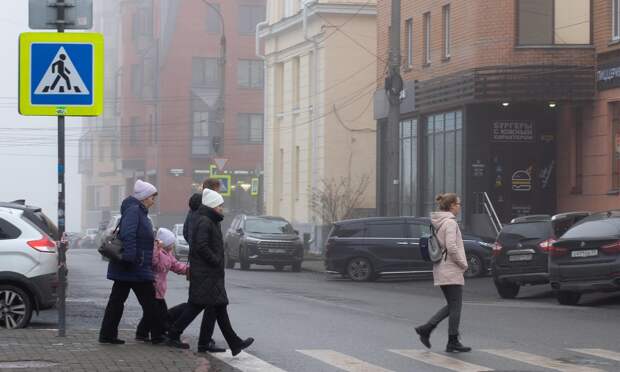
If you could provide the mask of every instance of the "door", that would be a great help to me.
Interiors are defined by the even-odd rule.
[[[377,259],[376,268],[377,272],[395,272],[408,270],[409,252],[409,242],[407,238],[405,219],[395,219],[393,220],[386,220],[372,221],[367,223],[366,228],[365,240],[369,246],[369,251]]]
[[[432,271],[432,263],[424,260],[421,255],[419,243],[420,238],[424,236],[430,236],[431,232],[429,223],[424,223],[419,221],[409,220],[407,222],[408,238],[409,246],[408,244],[407,265],[411,271]]]

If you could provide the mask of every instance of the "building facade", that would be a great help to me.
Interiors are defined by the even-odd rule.
[[[482,1],[455,0],[402,2],[401,45],[403,60],[402,76],[405,82],[403,96],[399,139],[385,138],[387,103],[381,88],[375,94],[375,117],[378,121],[378,164],[382,162],[384,148],[396,142],[400,144],[400,195],[401,215],[427,215],[434,207],[434,195],[443,192],[458,192],[466,204],[462,218],[467,227],[483,233],[487,220],[480,202],[486,192],[494,206],[501,221],[507,221],[516,216],[579,209],[598,209],[619,202],[608,195],[611,184],[611,166],[604,172],[600,163],[604,157],[611,161],[609,133],[597,139],[601,142],[575,145],[575,127],[585,129],[588,116],[596,94],[594,80],[597,57],[597,23],[606,16],[599,6],[613,1],[569,0],[518,0]],[[378,4],[378,55],[387,58],[390,1],[380,0]],[[380,190],[386,185],[378,184],[378,206],[380,211],[386,207]],[[594,179],[586,172],[597,172],[602,177]],[[582,183],[581,191],[575,183],[579,177]],[[377,77],[385,72],[377,69]]]
[[[317,249],[320,245],[321,233],[317,227],[323,223],[312,203],[313,193],[327,184],[357,185],[361,182],[367,185],[357,209],[362,213],[373,213],[375,205],[375,124],[372,117],[372,93],[376,86],[375,71],[377,62],[374,51],[376,43],[376,10],[374,1],[306,1],[272,0],[268,2],[267,22],[259,26],[258,35],[264,46],[266,94],[265,111],[266,122],[264,155],[265,171],[265,213],[286,217],[302,230],[315,234]]]
[[[261,210],[259,181],[262,175],[263,109],[263,62],[255,56],[254,39],[255,25],[265,19],[264,0],[208,0],[137,0],[123,2],[120,11],[121,33],[121,81],[120,94],[122,166],[126,194],[130,193],[136,179],[144,179],[156,185],[161,194],[153,214],[157,226],[169,226],[183,222],[189,196],[200,188],[204,179],[213,176],[221,179],[228,215],[240,212],[256,213]]]

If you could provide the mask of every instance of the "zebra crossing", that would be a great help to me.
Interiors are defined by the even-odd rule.
[[[307,362],[319,362],[327,370],[353,372],[364,372],[437,371],[477,372],[506,370],[506,362],[521,364],[519,371],[540,371],[581,372],[607,372],[620,370],[620,352],[595,348],[565,348],[566,351],[600,359],[599,363],[580,364],[572,363],[564,358],[554,359],[550,357],[511,349],[483,349],[464,354],[458,355],[419,349],[389,349],[385,351],[392,355],[405,358],[413,363],[406,369],[390,369],[359,358],[338,351],[327,349],[300,349],[295,351]],[[211,354],[215,357],[242,372],[288,372],[244,351],[235,358],[229,352],[221,354]],[[488,356],[497,357],[500,361],[494,361],[488,365]],[[482,362],[472,362],[476,360],[485,360]]]

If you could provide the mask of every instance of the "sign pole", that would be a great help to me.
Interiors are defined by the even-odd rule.
[[[67,276],[66,253],[65,224],[66,220],[65,203],[65,119],[64,112],[60,112],[58,116],[58,218],[58,227],[60,239],[58,246],[58,258],[59,262],[58,269],[59,291],[58,310],[59,322],[58,337],[66,337],[66,298]],[[65,26],[65,10],[68,5],[62,0],[57,0],[56,6],[57,12],[57,31],[63,34]]]

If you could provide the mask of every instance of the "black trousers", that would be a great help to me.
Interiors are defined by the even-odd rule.
[[[200,313],[204,309],[198,344],[206,346],[212,338],[216,320],[227,343],[231,349],[239,346],[242,341],[235,332],[231,325],[227,310],[227,305],[211,306],[200,305],[188,303],[183,313],[179,318],[171,327],[169,333],[170,338],[174,339],[178,339],[183,332]]]
[[[146,323],[145,327],[150,328],[153,339],[161,337],[163,331],[162,326],[163,323],[158,313],[155,295],[155,290],[152,282],[136,282],[114,281],[112,289],[105,312],[100,331],[100,338],[113,339],[118,338],[118,327],[124,311],[124,304],[128,297],[130,291],[134,292],[143,310],[143,317]]]
[[[459,334],[460,319],[462,307],[463,289],[463,285],[444,285],[440,287],[448,304],[442,308],[427,322],[434,327],[438,325],[443,320],[449,316],[449,335],[453,336]]]
[[[163,320],[161,327],[164,332],[167,331],[171,324],[170,318],[168,312],[167,305],[164,299],[155,299],[155,307],[158,315],[158,319]],[[136,336],[148,337],[152,333],[151,328],[147,321],[145,316],[143,316],[140,321],[137,327],[136,332]]]

